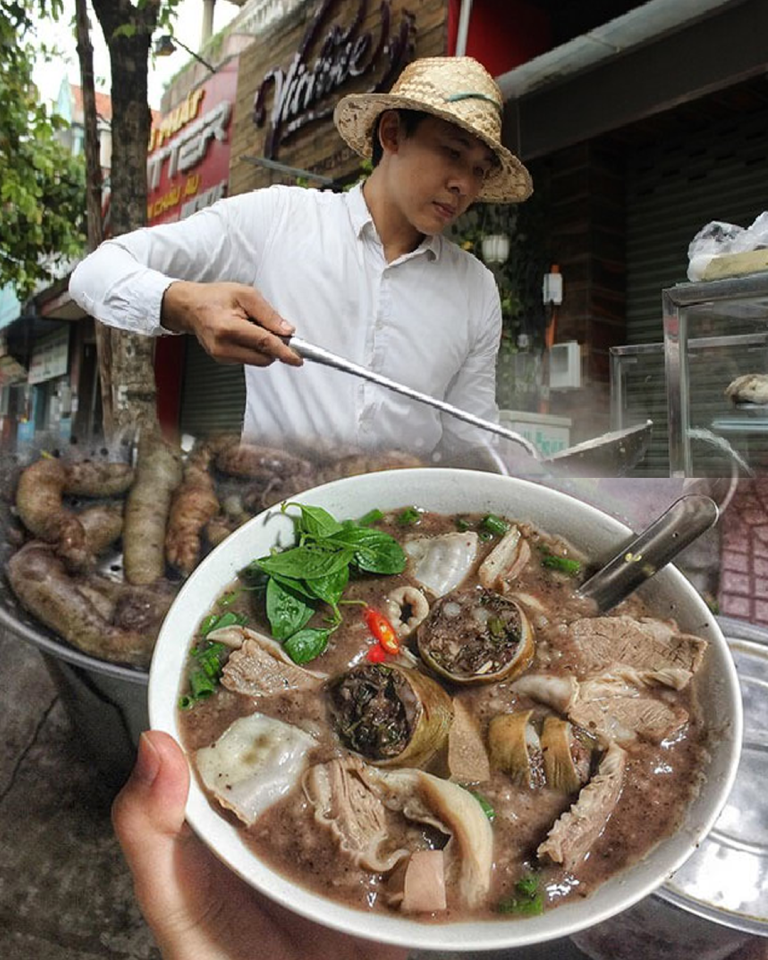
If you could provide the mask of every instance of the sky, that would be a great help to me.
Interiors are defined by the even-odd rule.
[[[51,63],[38,63],[32,74],[44,101],[54,101],[57,97],[61,82],[66,75],[72,84],[81,85],[74,30],[69,24],[74,19],[75,0],[64,0],[64,13],[58,23],[51,20],[38,21],[36,37],[50,45],[56,44],[63,55]],[[191,57],[180,47],[172,56],[150,59],[148,78],[150,107],[159,109],[164,86]],[[203,17],[203,0],[182,0],[172,32],[180,41],[195,51],[199,50]],[[109,54],[96,14],[91,13],[91,41],[94,52],[94,71],[97,89],[106,93],[110,92]],[[226,0],[215,0],[213,32],[218,32],[240,12],[240,8]]]

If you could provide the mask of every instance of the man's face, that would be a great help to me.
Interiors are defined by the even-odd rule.
[[[394,133],[390,158],[392,176],[389,180],[390,191],[402,214],[420,234],[436,234],[442,232],[476,200],[483,187],[487,175],[497,162],[493,153],[482,141],[454,125],[435,117],[424,118],[410,136],[406,136],[396,113],[381,119],[382,140]]]

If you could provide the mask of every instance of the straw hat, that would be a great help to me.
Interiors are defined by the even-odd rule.
[[[426,112],[460,127],[481,140],[494,151],[500,165],[490,172],[478,200],[501,203],[525,200],[532,192],[531,178],[526,168],[500,141],[503,106],[501,91],[491,76],[479,62],[470,57],[434,57],[418,59],[406,66],[388,93],[349,94],[340,100],[334,112],[334,121],[341,136],[357,153],[365,157],[371,157],[373,128],[380,114],[387,109],[408,109]]]

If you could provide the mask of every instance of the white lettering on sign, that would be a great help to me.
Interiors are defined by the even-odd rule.
[[[223,180],[214,186],[203,192],[189,201],[182,204],[179,219],[184,219],[201,209],[212,204],[226,195],[227,181]]]
[[[203,116],[188,126],[166,146],[157,151],[148,159],[147,166],[148,190],[153,191],[159,187],[163,163],[168,159],[168,176],[171,180],[179,172],[184,173],[196,166],[204,158],[209,142],[213,139],[226,143],[227,135],[226,128],[231,115],[232,106],[230,101],[222,101]]]

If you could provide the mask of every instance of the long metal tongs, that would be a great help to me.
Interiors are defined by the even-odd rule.
[[[292,336],[286,340],[288,346],[305,359],[343,371],[385,387],[393,391],[433,407],[484,430],[497,434],[522,445],[534,459],[540,459],[540,454],[534,445],[519,433],[477,416],[427,394],[423,393],[337,355],[323,348],[308,342],[297,336]]]
[[[305,359],[349,373],[442,411],[472,425],[510,440],[522,446],[533,459],[558,472],[578,471],[583,475],[598,475],[606,468],[611,475],[618,475],[643,457],[650,438],[652,421],[595,438],[561,451],[551,457],[542,457],[537,448],[526,438],[515,431],[477,416],[443,401],[379,374],[297,336],[283,339],[293,350]]]

